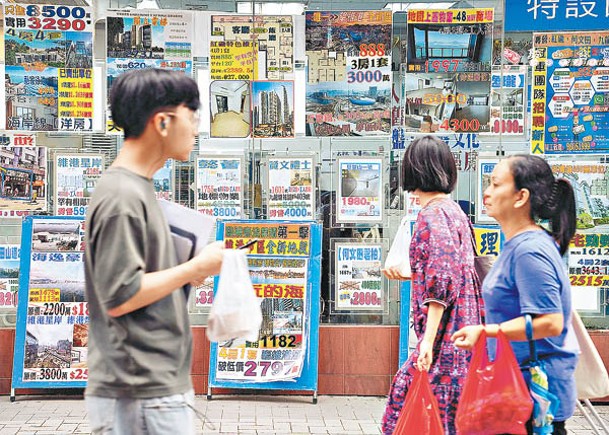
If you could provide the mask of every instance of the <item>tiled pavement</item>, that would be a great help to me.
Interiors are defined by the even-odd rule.
[[[316,434],[380,434],[380,420],[384,409],[385,399],[380,397],[319,396],[317,405],[312,404],[311,397],[289,396],[215,396],[210,402],[203,396],[196,398],[196,409],[206,415],[208,423],[203,427],[198,420],[198,434]],[[1,396],[0,401],[0,435],[19,434],[54,434],[89,433],[84,401],[79,396],[18,396],[16,402],[11,403],[8,396]],[[579,412],[568,423],[569,434],[595,434]],[[609,426],[609,406],[594,406],[595,407]]]

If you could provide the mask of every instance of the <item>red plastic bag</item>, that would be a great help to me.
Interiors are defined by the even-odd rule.
[[[474,348],[471,362],[456,414],[456,422],[457,432],[461,435],[483,435],[504,433],[517,434],[526,434],[525,423],[531,416],[533,404],[527,386],[509,342],[503,332],[499,331],[497,338],[497,349],[495,361],[491,363],[488,358],[486,333],[483,332]]]
[[[411,386],[407,394],[399,417],[392,435],[420,434],[421,435],[444,435],[443,424],[439,412],[437,400],[431,389],[427,372],[416,370]]]

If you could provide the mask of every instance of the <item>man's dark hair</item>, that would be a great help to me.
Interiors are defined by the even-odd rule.
[[[424,192],[436,192],[451,193],[456,185],[457,179],[457,170],[454,158],[447,144],[436,137],[429,135],[415,140],[406,148],[402,163],[402,186],[405,191],[413,192],[418,189]]]
[[[113,123],[124,131],[125,139],[139,137],[143,132],[150,117],[156,113],[166,110],[170,110],[180,105],[184,105],[194,111],[198,110],[200,104],[198,87],[195,81],[182,72],[159,69],[146,69],[127,72],[119,76],[112,86],[110,102]]]

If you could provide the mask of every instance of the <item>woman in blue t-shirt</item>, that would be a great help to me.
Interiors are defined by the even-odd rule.
[[[525,329],[525,313],[533,316],[533,333],[539,357],[543,359],[549,382],[549,390],[561,400],[554,422],[554,434],[566,434],[565,421],[572,416],[577,401],[574,373],[578,358],[578,348],[571,324],[571,292],[569,279],[561,257],[567,250],[576,228],[575,202],[573,188],[566,179],[555,179],[549,164],[540,157],[529,155],[516,155],[503,160],[494,167],[489,187],[484,191],[484,201],[488,214],[498,221],[507,240],[502,252],[484,281],[482,291],[486,309],[486,325],[474,325],[463,328],[451,337],[458,348],[472,349],[483,330],[492,338],[500,328],[512,342],[512,347],[521,367],[525,367],[530,355]],[[537,224],[538,219],[550,220],[550,232]],[[532,433],[531,420],[527,424],[528,433]],[[528,370],[522,370],[526,379],[529,375]]]

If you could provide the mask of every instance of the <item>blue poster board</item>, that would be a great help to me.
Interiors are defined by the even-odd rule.
[[[504,31],[508,32],[521,31],[555,31],[562,32],[572,30],[606,30],[609,17],[609,9],[605,0],[589,0],[580,2],[574,1],[545,1],[505,0],[505,14]]]
[[[227,248],[236,248],[253,239],[259,239],[247,256],[253,285],[261,301],[263,319],[258,342],[247,342],[243,340],[231,340],[221,343],[211,343],[208,398],[212,399],[211,389],[216,387],[240,389],[291,390],[312,391],[314,404],[317,396],[318,370],[319,315],[322,225],[315,222],[271,221],[263,220],[219,221],[217,229],[217,240],[224,240]],[[216,292],[219,280],[217,276],[213,287]]]
[[[84,293],[84,221],[81,217],[29,216],[24,219],[22,229],[19,292],[11,394],[11,400],[14,400],[14,388],[85,388],[88,375],[87,361],[88,309]]]

